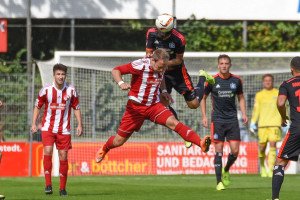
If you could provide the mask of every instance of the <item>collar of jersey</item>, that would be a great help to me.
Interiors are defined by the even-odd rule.
[[[229,77],[227,78],[223,78],[220,73],[218,73],[218,77],[219,77],[224,80],[226,80],[230,78],[231,76],[232,78],[232,74],[230,73],[229,72]]]
[[[64,81],[64,85],[62,89],[57,88],[55,84],[55,82],[53,82],[52,86],[53,84],[53,86],[56,90],[60,90],[60,91],[64,90],[67,85],[66,81],[65,83]]]

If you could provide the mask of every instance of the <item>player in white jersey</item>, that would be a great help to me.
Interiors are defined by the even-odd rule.
[[[43,104],[45,106],[42,121],[42,141],[44,148],[44,158],[43,162],[44,166],[45,181],[46,185],[45,190],[45,194],[52,194],[52,183],[51,179],[52,161],[53,145],[55,144],[59,154],[60,165],[59,169],[60,177],[60,187],[59,194],[63,196],[67,195],[66,188],[68,169],[68,150],[72,148],[71,143],[70,125],[71,109],[72,107],[74,110],[74,114],[77,120],[78,125],[77,130],[77,134],[79,137],[82,133],[82,122],[78,95],[74,87],[69,85],[65,82],[66,78],[67,68],[64,64],[56,64],[53,68],[53,74],[54,80],[53,84],[46,86],[40,90],[34,109],[31,130],[33,133],[37,132],[37,127],[36,122]]]

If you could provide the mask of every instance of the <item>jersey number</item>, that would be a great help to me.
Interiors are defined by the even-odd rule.
[[[299,102],[299,106],[297,108],[297,112],[300,112],[300,89],[299,89],[295,92],[295,96],[298,97]]]

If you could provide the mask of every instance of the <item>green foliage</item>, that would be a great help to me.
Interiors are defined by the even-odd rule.
[[[298,51],[300,48],[300,40],[298,36],[300,33],[299,22],[256,22],[249,25],[248,28],[248,40],[249,38],[248,49],[250,51]]]
[[[4,129],[5,137],[13,137],[20,136],[20,134],[24,134],[24,130],[26,133],[27,125],[27,114],[28,116],[27,107],[27,94],[28,78],[26,74],[26,68],[21,63],[21,57],[26,53],[26,49],[21,49],[16,55],[15,59],[9,62],[4,60],[0,60],[0,85],[1,83],[0,92],[0,100],[2,100],[5,105],[0,114],[1,122],[5,124]]]
[[[132,30],[136,30],[140,31],[143,30],[143,26],[142,28],[143,24],[139,21],[133,20],[129,20],[128,22],[128,26],[129,24]]]
[[[194,51],[271,51],[296,51],[300,50],[300,38],[296,36],[300,34],[299,22],[250,22],[247,27],[248,34],[247,37],[248,42],[246,48],[243,47],[242,36],[243,29],[242,22],[219,22],[204,20],[196,20],[193,16],[185,22],[179,28],[185,33],[187,41],[187,50]]]
[[[26,49],[21,49],[16,55],[14,59],[10,62],[6,61],[5,60],[0,58],[0,73],[5,73],[3,74],[12,73],[22,73],[26,71],[26,68],[21,65],[21,60],[22,56],[26,53]]]
[[[239,51],[243,50],[242,37],[242,22],[236,22],[225,25],[225,24],[221,25],[217,23],[206,20],[197,20],[193,17],[186,21],[180,28],[185,34],[187,41],[187,50],[192,51]]]

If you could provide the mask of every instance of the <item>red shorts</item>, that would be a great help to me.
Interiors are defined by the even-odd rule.
[[[42,140],[43,146],[53,146],[54,142],[55,144],[57,149],[60,150],[68,150],[72,148],[71,139],[71,135],[69,134],[62,134],[54,133],[47,131],[42,131]]]
[[[150,120],[155,123],[162,125],[165,125],[168,118],[173,115],[171,111],[161,103],[159,102],[154,104],[150,106],[147,106],[136,103],[132,100],[128,100],[125,112],[120,123],[119,130],[118,128],[117,134],[123,137],[127,138],[131,136],[134,131],[139,131],[143,123],[146,119]]]

